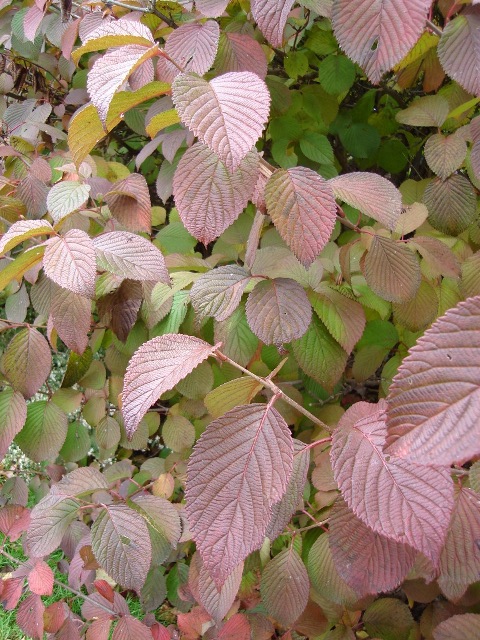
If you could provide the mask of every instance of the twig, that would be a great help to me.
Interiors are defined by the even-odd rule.
[[[426,21],[426,25],[428,29],[429,29],[435,34],[441,37],[443,34],[443,30],[432,22],[432,21],[427,19]]]
[[[308,450],[313,448],[319,445],[329,443],[333,440],[331,436],[315,441],[307,445],[302,449],[298,451],[294,454],[294,458],[297,455],[301,454]]]

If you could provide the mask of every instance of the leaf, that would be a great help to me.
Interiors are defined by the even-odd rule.
[[[79,229],[72,229],[63,236],[58,236],[48,241],[43,260],[45,274],[58,285],[74,293],[90,298],[94,298],[95,290],[96,266],[94,245],[92,240],[86,232]]]
[[[169,92],[171,88],[169,83],[153,81],[145,85],[135,91],[123,91],[116,93],[112,100],[108,113],[106,125],[108,130],[112,129],[118,124],[118,120],[123,118],[125,113],[134,107],[146,101],[156,97],[161,96]],[[140,174],[130,174],[138,178]],[[130,178],[128,175],[126,181]]]
[[[92,102],[97,109],[101,122],[105,125],[112,100],[116,92],[121,89],[131,74],[143,63],[158,54],[158,45],[147,47],[137,44],[131,44],[110,50],[101,57],[96,60],[88,75],[87,84],[87,89]]]
[[[42,386],[50,373],[51,367],[51,352],[47,341],[39,331],[30,327],[21,330],[12,338],[4,352],[2,358],[3,372],[10,384],[26,398],[33,396]]]
[[[445,136],[439,133],[429,137],[425,145],[424,151],[425,157],[429,166],[440,178],[445,179],[462,165],[465,159],[467,152],[467,146],[465,141],[460,136],[456,135]]]
[[[448,75],[461,85],[465,90],[474,95],[480,94],[480,79],[478,63],[480,55],[480,38],[479,34],[480,18],[476,7],[466,7],[460,14],[446,24],[438,45],[438,56],[443,67]]]
[[[475,220],[476,212],[476,198],[474,190],[469,180],[461,175],[455,174],[443,180],[436,179],[429,183],[424,194],[424,202],[429,211],[428,219],[432,226],[446,234],[455,236],[462,232]]]
[[[50,311],[53,324],[59,336],[66,346],[77,354],[83,354],[87,348],[88,342],[88,334],[90,330],[91,316],[91,302],[89,299],[60,287],[55,287],[51,299],[51,307]]]
[[[303,495],[307,479],[307,475],[310,463],[310,453],[308,449],[305,449],[305,444],[297,439],[293,439],[294,447],[293,470],[285,493],[281,500],[273,505],[272,510],[272,516],[267,528],[265,535],[273,541],[281,534],[295,512]]]
[[[434,628],[433,635],[434,640],[463,640],[469,637],[473,637],[480,634],[480,615],[472,613],[454,615],[443,621]]]
[[[400,191],[388,180],[374,173],[354,172],[332,178],[328,182],[337,198],[359,210],[391,230],[394,230],[402,211],[402,199]]]
[[[241,266],[233,264],[215,268],[201,276],[193,285],[190,292],[190,296],[193,307],[200,320],[208,316],[214,317],[219,321],[224,320],[230,316],[238,305],[244,290],[251,278],[250,274]]]
[[[112,293],[100,299],[97,303],[97,308],[99,316],[104,323],[110,327],[119,340],[125,342],[137,319],[143,296],[140,282],[133,280],[125,279],[117,290]]]
[[[177,113],[176,109],[168,109],[170,110],[163,111],[153,116],[150,120],[146,126],[146,131],[151,138],[154,138],[161,130],[174,124],[180,123],[180,118]],[[165,150],[164,153],[165,156]]]
[[[460,266],[456,257],[452,250],[448,247],[446,243],[436,238],[426,236],[424,237],[418,235],[408,243],[418,250],[428,268],[429,279],[442,275],[446,277],[457,278],[460,276]]]
[[[217,640],[249,640],[252,636],[251,628],[248,620],[245,615],[237,613],[232,616],[222,627],[217,636]]]
[[[333,193],[328,183],[318,174],[312,170],[304,167],[276,170],[268,180],[265,189],[265,199],[267,211],[281,236],[301,263],[308,266],[312,263],[329,240],[336,220],[336,206]]]
[[[480,297],[474,297],[460,303],[435,322],[418,341],[400,367],[391,387],[388,402],[387,422],[388,434],[386,444],[388,453],[401,456],[424,464],[449,465],[453,463],[462,463],[480,452],[478,441],[479,435],[480,388],[478,378],[478,365],[480,354],[480,332],[478,326],[480,311]]]
[[[147,525],[132,509],[121,503],[105,506],[92,525],[92,550],[97,560],[104,570],[117,582],[125,588],[131,588],[139,593],[145,581],[150,566],[151,556],[151,545]]]
[[[312,545],[308,554],[307,565],[308,573],[312,586],[318,594],[329,601],[349,607],[358,600],[358,596],[346,582],[339,575],[333,560],[329,544],[329,538],[330,534],[321,534]]]
[[[17,504],[6,504],[0,510],[0,531],[13,542],[19,539],[24,532],[28,529],[30,522],[30,514],[29,510],[22,506]]]
[[[333,560],[339,574],[360,597],[381,592],[387,592],[395,588],[403,582],[413,565],[417,552],[413,548],[385,537],[373,531],[349,509],[345,502],[339,497],[330,513],[329,524],[329,542]]]
[[[284,30],[291,10],[294,3],[290,0],[254,0],[251,7],[253,16],[263,34],[270,44],[275,47],[282,47],[284,43]]]
[[[61,495],[46,495],[33,509],[31,513],[31,525],[27,533],[26,543],[30,554],[35,557],[42,557],[51,553],[57,549],[70,524],[75,518],[80,504],[77,500]]]
[[[176,205],[183,223],[190,234],[206,245],[217,238],[228,227],[235,221],[246,206],[254,188],[259,162],[259,155],[255,152],[248,153],[233,173],[229,172],[221,160],[204,145],[198,143],[186,151],[179,163],[173,179],[173,192]]]
[[[163,282],[170,285],[170,278],[165,265],[164,257],[157,247],[143,237],[124,231],[112,231],[96,236],[93,240],[98,267],[121,277],[136,280]]]
[[[258,392],[262,389],[262,385],[255,380],[248,376],[245,376],[240,378],[236,378],[218,386],[207,394],[204,399],[204,403],[213,418],[218,418],[228,411],[241,404],[248,404]]]
[[[334,385],[341,377],[345,368],[348,356],[344,350],[331,335],[323,323],[314,315],[311,323],[305,334],[298,340],[294,341],[292,345],[294,356],[302,370],[328,391],[332,391]]]
[[[365,259],[364,272],[368,284],[377,295],[391,302],[405,302],[414,297],[420,285],[421,277],[420,265],[416,253],[404,244],[375,234]]]
[[[50,188],[41,180],[31,173],[28,173],[22,181],[19,184],[15,195],[24,203],[32,218],[41,218],[47,211],[47,196]]]
[[[267,86],[257,75],[249,72],[231,72],[215,78],[208,82],[192,74],[180,74],[175,80],[172,86],[172,98],[183,123],[205,144],[218,155],[230,172],[234,172],[251,149],[260,135],[268,118],[270,102],[270,97]]]
[[[108,123],[107,130],[105,130],[95,107],[92,103],[87,103],[81,107],[75,112],[70,120],[68,130],[68,145],[74,161],[78,168],[98,142],[106,136],[108,131],[114,128],[121,121],[119,116],[113,120],[108,119]],[[115,96],[111,103],[109,113],[114,112]],[[62,205],[59,201],[58,208]]]
[[[77,49],[72,54],[72,58],[76,65],[83,54],[113,47],[122,47],[129,44],[149,47],[154,44],[150,30],[142,23],[126,19],[122,19],[110,22],[103,20],[101,25],[91,31],[83,40],[83,45]]]
[[[195,446],[187,467],[186,511],[191,531],[206,568],[219,588],[234,568],[254,550],[261,547],[270,518],[272,505],[279,501],[286,490],[293,466],[293,442],[287,425],[278,412],[270,405],[254,404],[237,407],[209,424]]]
[[[3,459],[14,438],[21,430],[25,423],[27,412],[27,407],[24,398],[21,393],[9,388],[5,388],[0,394],[0,459]]]
[[[424,96],[415,100],[405,109],[396,114],[396,120],[403,124],[412,126],[441,127],[446,120],[450,110],[449,104],[445,97],[437,94],[432,96]]]
[[[209,20],[203,23],[197,22],[184,24],[170,33],[165,44],[165,52],[172,59],[186,72],[192,72],[202,76],[209,70],[214,61],[217,50],[220,32],[217,22]],[[180,71],[165,58],[159,57],[156,76],[171,83]]]
[[[342,416],[333,435],[332,448],[330,452],[334,477],[348,506],[372,530],[395,541],[408,544],[424,554],[436,565],[445,540],[446,532],[453,506],[453,484],[447,468],[421,466],[383,453],[382,448],[385,442],[386,430],[385,401],[375,405],[363,402],[357,403]]]
[[[372,637],[387,637],[387,635],[396,640],[408,640],[416,627],[410,608],[403,602],[395,598],[380,598],[368,606],[363,616],[366,631]],[[394,635],[390,636],[391,630],[394,630]]]
[[[20,603],[17,613],[16,620],[20,629],[30,637],[38,640],[42,640],[44,636],[43,616],[45,609],[45,607],[40,596],[36,594],[31,594]]]
[[[339,0],[333,4],[332,17],[334,33],[341,47],[351,59],[358,63],[364,70],[372,83],[378,84],[384,74],[401,61],[417,41],[424,30],[430,4],[429,0],[377,0],[373,3],[369,0],[358,0],[354,2],[347,0]]]
[[[21,220],[14,223],[2,237],[0,240],[0,255],[5,254],[22,242],[32,237],[45,234],[50,234],[54,233],[54,229],[48,221],[40,220]]]
[[[392,308],[393,310],[395,323],[399,324],[413,332],[424,330],[437,316],[438,306],[438,299],[437,294],[434,288],[423,279],[414,297],[406,302],[402,303],[393,303]]]
[[[334,159],[333,150],[327,137],[318,133],[310,132],[305,136],[301,138],[299,143],[302,153],[308,158],[316,162],[323,164],[333,164]]]
[[[50,190],[47,197],[47,204],[48,210],[52,217],[55,223],[58,223],[66,217],[83,206],[87,202],[90,191],[90,186],[76,181],[63,181],[54,185]]]
[[[54,575],[52,570],[47,563],[39,559],[28,561],[26,564],[28,568],[28,586],[32,592],[38,595],[43,595],[47,596],[52,594],[54,582]]]
[[[152,640],[152,635],[150,629],[138,619],[130,615],[127,615],[120,618],[116,626],[112,636],[112,640]]]
[[[245,305],[241,302],[238,308],[225,320],[221,322],[214,321],[214,333],[215,341],[222,343],[222,352],[239,364],[246,367],[254,355],[258,346],[258,339],[251,330],[248,324],[245,313]]]
[[[144,177],[138,173],[133,173],[113,185],[110,191],[105,194],[104,199],[108,206],[113,217],[119,221],[128,231],[145,231],[150,234],[151,228],[151,203],[149,191],[147,183]]]
[[[20,254],[4,268],[0,272],[0,291],[4,290],[7,285],[14,279],[19,281],[26,272],[40,261],[45,253],[45,246],[36,246]]]
[[[27,407],[27,416],[24,426],[15,439],[16,444],[20,447],[27,457],[36,462],[54,459],[58,454],[65,440],[67,433],[67,416],[59,407],[52,402],[40,401],[30,403]]]
[[[219,345],[212,346],[198,338],[186,335],[167,334],[152,339],[142,345],[136,352],[130,361],[126,371],[122,396],[122,411],[128,436],[132,437],[147,409],[165,392],[171,389],[181,380],[193,371],[195,367],[215,352]]]
[[[131,501],[130,506],[137,511],[147,524],[152,544],[152,563],[156,565],[161,564],[176,547],[181,537],[182,528],[179,514],[175,507],[166,499],[157,496],[140,494],[135,496]]]
[[[304,335],[309,325],[312,316],[310,303],[304,290],[298,282],[285,278],[277,278],[272,280],[265,280],[259,283],[249,295],[246,306],[246,312],[247,320],[253,332],[266,344],[272,344],[281,345],[287,343]]]
[[[265,54],[260,44],[253,38],[247,34],[232,32],[221,32],[219,42],[217,56],[215,63],[215,67],[218,74],[247,71],[254,73],[264,80],[267,73],[267,62]]]

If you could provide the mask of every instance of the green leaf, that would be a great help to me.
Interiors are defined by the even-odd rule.
[[[289,77],[295,80],[300,76],[305,75],[308,71],[309,65],[307,56],[303,53],[299,51],[291,51],[285,58],[284,63],[284,67]]]
[[[89,196],[90,190],[90,186],[76,181],[63,181],[54,185],[50,190],[47,197],[47,204],[48,210],[55,222],[59,222],[85,204]]]
[[[91,446],[90,436],[87,428],[80,421],[74,421],[68,425],[67,434],[65,441],[59,453],[60,456],[67,462],[77,462],[86,456]]]
[[[262,385],[248,376],[236,378],[221,385],[208,393],[205,397],[204,402],[210,414],[215,418],[219,417],[236,406],[249,404],[255,395],[262,389]]]
[[[410,632],[414,629],[415,623],[409,608],[406,604],[395,598],[382,598],[377,600],[368,607],[364,613],[363,618],[366,630],[371,637],[378,637],[384,640],[409,640],[410,636]]]
[[[354,63],[349,60],[345,55],[330,55],[319,64],[318,71],[320,83],[328,94],[336,95],[347,92],[352,86],[355,80],[356,70]]]
[[[241,304],[232,314],[229,318],[221,322],[214,322],[215,332],[215,342],[222,342],[222,352],[242,366],[246,366],[254,355],[258,344],[258,339],[253,333],[248,325],[245,313],[245,305]]]
[[[331,164],[334,160],[333,150],[326,136],[313,132],[308,132],[304,137],[300,139],[300,148],[303,154],[309,159],[322,164]]]
[[[75,112],[70,121],[68,132],[68,145],[74,161],[78,167],[81,163],[100,140],[121,121],[120,117],[115,118],[108,121],[107,129],[104,128],[101,121],[97,110],[93,104],[87,103]],[[110,110],[114,109],[115,96],[110,106]]]
[[[16,444],[20,447],[27,457],[36,462],[40,462],[53,459],[57,456],[64,442],[67,435],[67,416],[57,405],[51,402],[43,401],[37,401],[29,404],[27,408],[27,416],[25,424],[23,428],[15,439]]]
[[[91,348],[87,346],[87,349],[80,355],[72,351],[70,353],[67,365],[67,367],[61,387],[64,388],[71,387],[81,379],[88,370],[93,360],[93,356]]]

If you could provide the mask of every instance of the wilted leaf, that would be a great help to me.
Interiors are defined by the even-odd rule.
[[[97,263],[100,269],[106,270],[121,277],[136,280],[163,282],[170,285],[170,279],[163,256],[159,249],[149,241],[142,237],[126,231],[112,231],[97,236],[93,239],[96,255]]]
[[[388,433],[386,444],[388,453],[401,456],[422,464],[449,465],[453,463],[461,463],[479,453],[480,397],[479,377],[480,339],[479,323],[480,309],[480,296],[460,303],[436,321],[418,341],[400,367],[392,383],[388,400]]]
[[[365,259],[364,272],[368,284],[375,293],[386,300],[399,303],[407,301],[414,297],[420,285],[421,277],[420,265],[416,253],[403,243],[375,235]]]
[[[67,433],[67,415],[56,405],[52,402],[40,401],[30,403],[27,407],[27,417],[24,426],[15,439],[15,441],[25,454],[29,458],[36,462],[53,459],[57,456],[65,440]]]
[[[203,144],[198,143],[186,151],[179,163],[173,179],[173,192],[176,205],[183,223],[191,234],[206,245],[215,239],[236,220],[247,204],[252,194],[256,179],[259,161],[259,155],[253,151],[240,161],[234,171],[230,172],[216,154]]]
[[[144,520],[134,511],[125,505],[121,504],[113,504],[105,507],[94,522],[92,526],[92,550],[97,560],[102,567],[113,579],[124,587],[133,589],[140,592],[146,578],[150,565],[151,557],[151,544],[147,526]]]
[[[476,213],[476,197],[472,186],[468,179],[461,175],[455,174],[443,180],[439,179],[433,180],[427,187],[424,194],[424,202],[429,211],[429,220],[433,227],[448,235],[457,235],[463,231],[474,221]]]
[[[283,345],[301,337],[307,330],[312,316],[311,307],[304,289],[296,281],[284,278],[278,278],[271,280],[262,280],[249,295],[246,306],[247,320],[253,332],[266,344]]]
[[[3,373],[15,390],[20,392],[25,398],[29,398],[35,394],[44,383],[50,373],[51,367],[51,353],[48,343],[41,333],[32,327],[22,329],[12,338],[3,354],[2,361]]]
[[[446,531],[453,506],[453,484],[447,468],[422,466],[382,453],[386,435],[386,404],[382,400],[377,406],[363,402],[357,403],[343,415],[333,435],[331,457],[334,476],[344,498],[350,508],[364,523],[376,532],[398,542],[405,543],[420,551],[436,564],[445,541]]]
[[[86,232],[79,229],[72,229],[63,236],[58,236],[48,241],[43,260],[43,265],[46,275],[60,286],[74,293],[90,298],[94,298],[95,290],[96,266],[94,245],[92,240]]]
[[[388,71],[404,57],[417,41],[424,29],[428,10],[430,6],[429,0],[378,0],[374,2],[367,0],[358,0],[354,2],[347,0],[339,0],[333,4],[332,19],[335,35],[342,49],[364,69],[371,82],[375,84],[379,83],[384,73]]]
[[[217,57],[215,63],[215,68],[220,75],[227,72],[244,71],[253,72],[263,80],[267,74],[267,62],[265,54],[260,44],[253,38],[247,34],[231,32],[222,32],[220,35]]]
[[[209,82],[191,74],[180,74],[175,80],[172,86],[172,97],[182,121],[200,140],[214,151],[225,164],[229,171],[234,172],[260,136],[269,115],[270,97],[266,84],[256,75],[249,72],[231,72],[215,78]]]
[[[51,299],[51,307],[50,311],[53,324],[59,336],[68,348],[79,354],[83,354],[88,345],[88,333],[90,329],[91,317],[91,301],[87,298],[62,288],[55,286]]]
[[[5,254],[22,242],[32,237],[39,235],[55,233],[51,225],[48,221],[40,220],[21,220],[14,223],[2,237],[0,240],[0,255]]]
[[[293,442],[287,425],[278,412],[269,405],[253,404],[235,408],[210,424],[197,442],[188,464],[187,479],[187,514],[193,536],[206,567],[219,588],[236,566],[250,553],[261,546],[271,515],[271,507],[280,500],[286,490],[293,466]]]
[[[387,179],[375,173],[353,172],[333,178],[328,181],[336,197],[354,207],[391,230],[395,228],[402,210],[402,199],[400,191]]]
[[[131,437],[148,408],[166,391],[170,390],[199,364],[215,351],[216,347],[192,336],[171,334],[166,334],[144,343],[136,352],[130,361],[125,375],[124,388],[122,395],[122,408],[127,434]]]
[[[109,191],[104,196],[105,201],[109,207],[112,216],[118,220],[124,227],[130,231],[145,231],[150,234],[151,228],[151,201],[147,183],[143,175],[134,173],[115,183]]]
[[[445,136],[441,134],[434,134],[427,139],[424,150],[425,157],[429,166],[440,178],[445,179],[462,165],[467,153],[467,146],[465,140],[458,135]]]
[[[461,85],[468,92],[475,95],[480,95],[480,78],[478,68],[478,55],[480,47],[480,18],[477,7],[466,7],[461,13],[447,23],[444,28],[438,46],[438,56],[443,67],[449,76]]]
[[[88,199],[91,187],[89,185],[81,183],[77,181],[63,181],[54,185],[50,190],[47,197],[47,204],[48,210],[52,217],[55,223],[58,223],[66,217],[84,205]]]
[[[21,430],[25,422],[27,413],[27,406],[21,393],[10,388],[5,388],[0,394],[0,459],[3,459],[8,449],[14,438]]]
[[[336,206],[332,189],[326,181],[318,174],[312,170],[304,167],[299,167],[287,170],[281,169],[274,172],[267,182],[265,189],[265,199],[267,211],[281,236],[301,263],[307,266],[311,264],[329,240],[336,220]]]

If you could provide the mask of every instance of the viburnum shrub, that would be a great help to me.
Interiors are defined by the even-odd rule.
[[[0,110],[3,124],[0,188],[0,288],[3,301],[0,412],[0,453],[7,456],[0,493],[1,552],[10,569],[0,582],[0,599],[26,636],[40,640],[295,639],[473,640],[480,637],[480,298],[480,115],[480,7],[477,0],[235,0],[81,1],[1,0]],[[32,461],[25,471],[16,458],[21,452]],[[73,593],[71,598],[56,597],[63,584]]]

